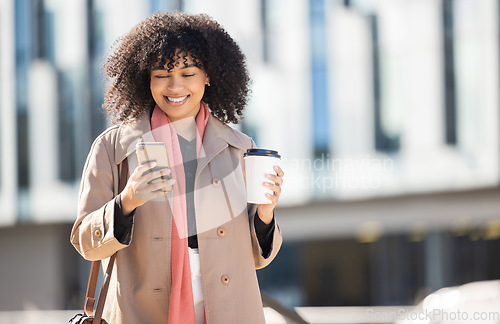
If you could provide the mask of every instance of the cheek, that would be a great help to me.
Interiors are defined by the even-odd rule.
[[[160,105],[162,101],[163,96],[159,89],[158,85],[154,83],[151,83],[150,86],[150,90],[153,101],[157,104]]]
[[[205,84],[203,79],[202,82],[198,82],[196,88],[197,88],[197,92],[199,93],[201,97],[204,95],[205,89]]]
[[[159,89],[160,88],[158,82],[157,82],[153,80],[151,80],[150,85],[150,90],[154,98],[158,93]]]
[[[203,96],[205,91],[205,86],[204,85],[200,87],[199,90],[200,95]]]

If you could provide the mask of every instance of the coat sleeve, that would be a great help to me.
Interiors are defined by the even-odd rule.
[[[84,258],[91,261],[100,260],[110,257],[117,251],[126,247],[130,244],[130,241],[125,244],[120,243],[115,237],[114,230],[114,220],[116,201],[117,197],[118,166],[113,163],[113,152],[108,151],[107,146],[112,146],[107,141],[104,136],[100,136],[94,142],[86,161],[82,176],[78,204],[78,216],[71,233],[71,243]]]
[[[281,231],[276,218],[274,219],[275,223],[275,227],[272,239],[271,249],[269,255],[266,259],[263,255],[263,252],[258,240],[255,227],[255,220],[254,218],[257,214],[257,204],[248,204],[247,207],[250,223],[251,236],[254,259],[256,269],[260,269],[265,267],[272,262],[272,261],[276,256],[282,244],[282,240]],[[255,148],[256,146],[255,142],[251,139],[251,148]]]
[[[262,247],[261,249],[256,233],[254,216],[255,218],[257,214],[257,204],[249,204],[248,209],[250,217],[250,223],[252,246],[253,252],[255,265],[256,269],[260,269],[266,267],[276,256],[282,244],[282,238],[280,228],[275,218],[275,227],[273,235],[270,253],[266,259],[263,255]]]

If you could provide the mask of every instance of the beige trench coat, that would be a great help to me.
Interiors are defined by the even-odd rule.
[[[134,218],[131,241],[122,245],[114,236],[114,208],[117,195],[120,163],[128,157],[129,173],[137,166],[135,143],[139,141],[152,141],[149,113],[144,113],[138,119],[111,127],[100,135],[93,144],[83,171],[79,200],[78,217],[71,232],[71,243],[86,260],[105,260],[118,250],[103,317],[111,324],[150,324],[167,323],[171,281],[170,264],[170,239],[172,219],[170,204],[172,193],[154,201],[150,201],[137,209]],[[210,115],[206,128],[195,180],[195,207],[206,319],[209,324],[243,323],[256,324],[265,322],[259,288],[255,270],[264,267],[272,261],[281,246],[282,239],[279,227],[276,222],[271,253],[268,258],[264,259],[255,233],[254,220],[256,205],[246,203],[243,154],[247,149],[255,146],[251,138],[225,125]]]

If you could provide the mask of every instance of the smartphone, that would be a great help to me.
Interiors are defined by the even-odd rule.
[[[151,170],[151,172],[157,170],[169,167],[167,148],[165,144],[160,142],[139,142],[136,146],[136,152],[139,164],[145,164],[151,162],[156,161],[157,166]]]

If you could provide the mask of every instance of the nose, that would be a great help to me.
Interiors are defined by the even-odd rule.
[[[183,81],[181,77],[175,76],[173,76],[169,78],[169,81],[167,86],[169,90],[174,90],[172,91],[183,89]]]

